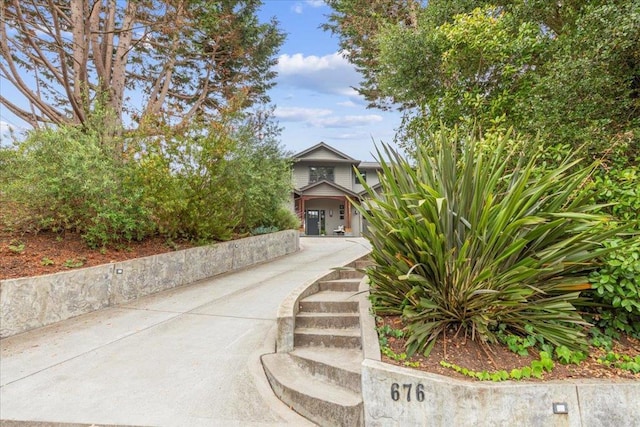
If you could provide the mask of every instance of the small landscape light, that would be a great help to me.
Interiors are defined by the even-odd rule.
[[[567,403],[563,402],[554,402],[553,405],[553,413],[556,414],[568,414],[568,407]]]

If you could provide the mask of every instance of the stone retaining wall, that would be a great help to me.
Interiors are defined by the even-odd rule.
[[[246,267],[292,253],[299,249],[299,233],[293,229],[279,232],[157,255],[121,262],[48,275],[0,281],[0,339],[113,305],[121,304],[143,296],[191,283],[226,272]]]

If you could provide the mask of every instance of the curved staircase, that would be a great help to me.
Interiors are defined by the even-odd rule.
[[[364,426],[361,386],[361,365],[363,358],[363,344],[360,317],[360,302],[362,298],[360,287],[364,275],[359,271],[370,263],[364,259],[350,264],[358,270],[339,270],[316,282],[298,296],[293,307],[293,348],[262,356],[262,364],[275,395],[292,409],[320,426]]]

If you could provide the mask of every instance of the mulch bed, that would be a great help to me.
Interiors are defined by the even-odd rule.
[[[439,338],[428,358],[417,354],[402,361],[398,361],[383,355],[384,362],[396,365],[461,379],[477,381],[448,368],[444,368],[440,364],[441,360],[478,372],[485,370],[490,371],[505,370],[509,372],[513,369],[517,369],[530,365],[532,361],[538,359],[538,354],[530,350],[530,356],[521,356],[510,351],[506,346],[497,344],[487,344],[485,348],[476,342],[462,336],[455,336],[455,331],[451,331],[445,338]],[[602,356],[607,352],[595,348],[590,351],[589,357],[578,365],[563,365],[554,360],[556,366],[550,373],[545,372],[543,380],[532,378],[526,381],[540,381],[593,378],[608,379],[640,379],[640,374],[634,374],[629,371],[609,367],[597,361],[598,357]],[[613,351],[620,355],[627,355],[634,357],[640,353],[640,341],[627,337],[623,337],[614,343]],[[401,330],[404,326],[399,316],[379,316],[378,327],[386,325],[392,328]],[[388,345],[397,355],[405,352],[406,338],[388,337]]]

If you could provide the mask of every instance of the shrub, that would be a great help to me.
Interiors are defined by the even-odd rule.
[[[260,226],[262,227],[257,227],[252,230],[251,233],[253,235],[257,235],[273,233],[279,231],[277,227],[272,226],[266,227]]]
[[[275,227],[279,230],[289,230],[291,229],[298,230],[300,226],[300,219],[296,215],[296,214],[289,209],[285,207],[279,207],[275,212],[271,213],[271,217],[268,222],[268,223]]]
[[[378,153],[382,168],[379,194],[366,185],[371,201],[357,207],[369,223],[374,265],[369,271],[372,282],[372,302],[377,313],[402,314],[409,327],[408,352],[422,351],[427,355],[438,337],[453,330],[481,341],[496,341],[495,330],[504,324],[509,332],[525,336],[531,332],[556,345],[576,349],[586,346],[584,334],[579,329],[586,324],[575,308],[582,301],[581,292],[591,288],[586,275],[596,267],[595,259],[609,251],[599,243],[620,232],[620,228],[604,227],[609,217],[592,213],[597,207],[590,204],[588,194],[578,191],[595,167],[578,168],[579,160],[566,160],[555,170],[538,175],[536,168],[536,156],[511,170],[506,169],[512,154],[506,150],[513,142],[505,135],[488,135],[494,141],[479,141],[482,146],[494,146],[494,150],[476,150],[477,141],[473,137],[463,138],[453,132],[442,132],[417,145],[415,165],[388,148],[384,149],[388,162]]]
[[[608,241],[604,243],[614,251],[602,258],[602,268],[589,275],[593,290],[592,295],[597,305],[593,310],[593,321],[609,335],[613,336],[622,331],[629,334],[640,336],[640,241],[637,235],[640,231],[640,193],[638,168],[640,158],[634,157],[633,144],[628,139],[615,142],[608,153],[606,162],[599,169],[593,180],[594,199],[598,202],[604,204],[603,211],[612,215],[619,221],[630,222],[635,228],[636,234]]]
[[[201,132],[200,127],[179,132],[172,131],[160,137],[140,139],[137,183],[146,190],[147,200],[152,211],[160,233],[171,238],[182,237],[204,242],[230,239],[234,229],[240,222],[238,206],[241,195],[235,186],[233,180],[234,172],[227,157],[234,146],[234,142],[226,131]]]
[[[18,229],[63,231],[67,230],[79,232],[91,246],[104,245],[122,240],[140,239],[152,232],[154,227],[147,210],[143,207],[141,190],[131,185],[132,166],[114,157],[112,150],[101,142],[99,136],[88,130],[69,126],[31,132],[26,140],[18,145],[11,161],[13,175],[7,178],[6,195],[7,199],[23,210],[24,216],[13,219]]]
[[[595,309],[594,320],[597,325],[604,329],[608,335],[614,335],[616,331],[623,331],[633,335],[640,336],[640,242],[636,240],[630,244],[623,246],[623,241],[615,239],[605,242],[607,246],[616,249],[603,258],[604,266],[591,274],[589,278],[594,290],[593,298],[598,305]]]
[[[288,161],[273,135],[268,132],[259,139],[250,124],[243,118],[222,115],[218,121],[206,123],[193,122],[188,129],[168,130],[160,136],[142,139],[138,148],[140,169],[137,181],[149,196],[150,205],[161,232],[171,237],[184,237],[197,241],[228,240],[235,233],[247,233],[258,227],[288,227],[292,223],[289,215],[281,213],[280,209],[289,196],[292,185]]]

